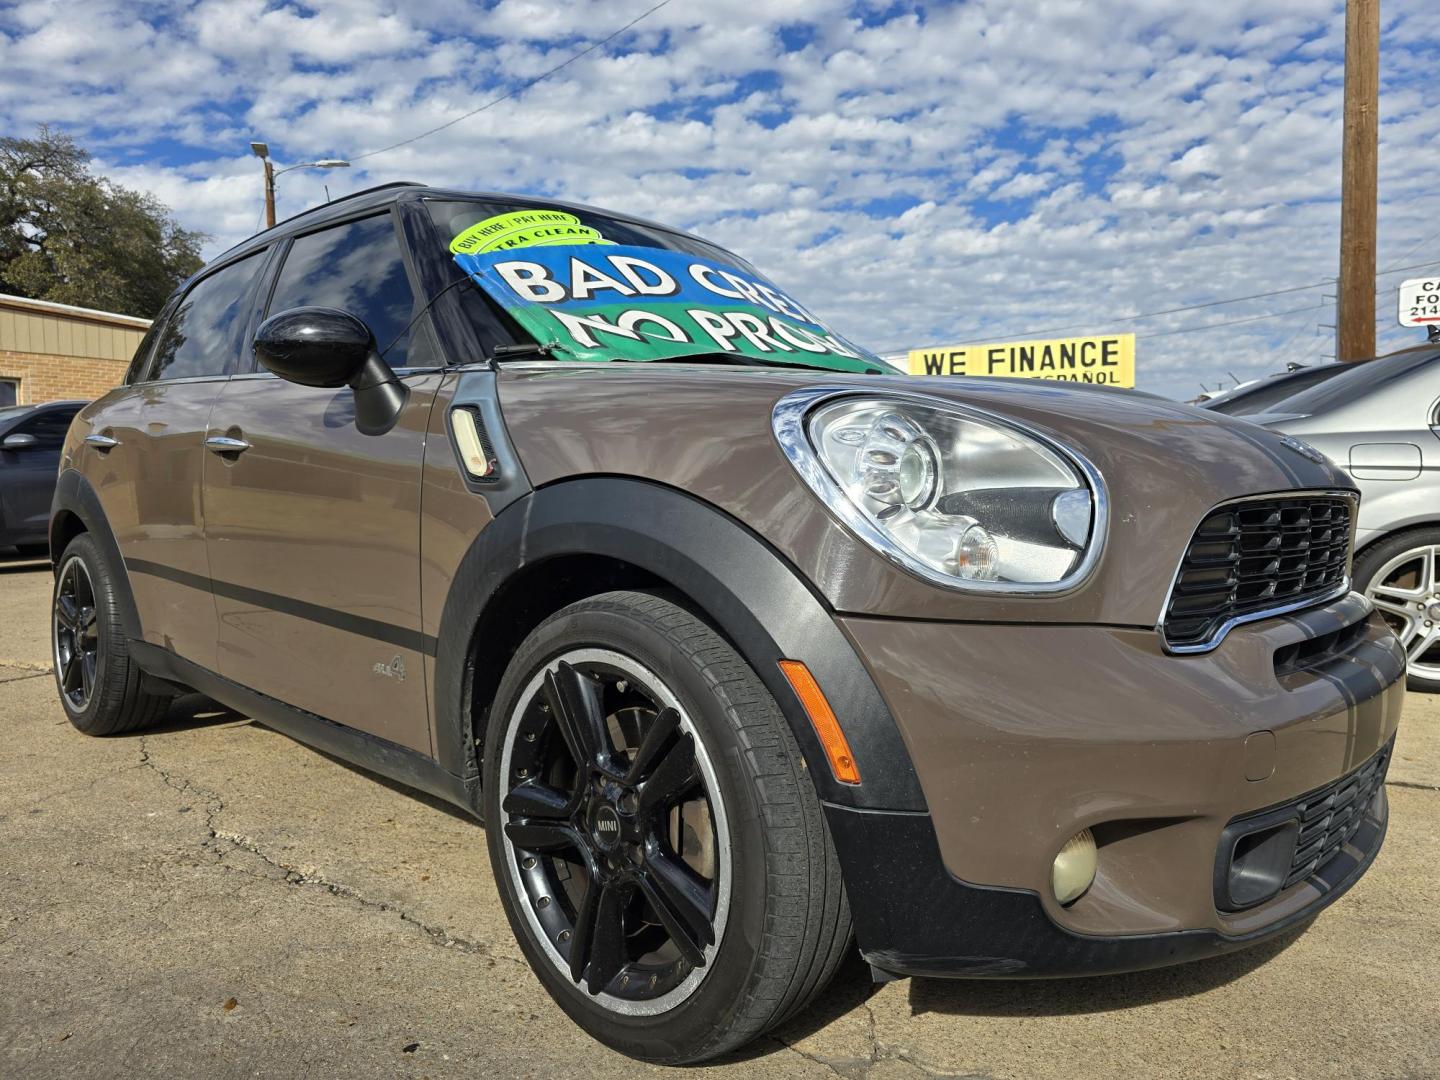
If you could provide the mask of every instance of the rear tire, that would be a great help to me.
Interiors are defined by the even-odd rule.
[[[1421,528],[1403,532],[1369,546],[1355,562],[1353,574],[1355,588],[1370,598],[1405,647],[1408,663],[1407,687],[1420,692],[1440,692],[1440,528]]]
[[[829,982],[850,944],[851,925],[837,858],[816,794],[788,724],[755,673],[709,625],[667,599],[648,593],[613,592],[570,605],[537,627],[517,650],[497,692],[486,739],[484,781],[487,839],[497,886],[518,942],[550,995],[587,1033],[622,1053],[659,1064],[697,1063],[735,1049],[802,1009]],[[684,859],[694,872],[681,874],[705,902],[664,912],[666,867]],[[683,948],[675,914],[698,911],[710,923]],[[575,716],[590,715],[596,753],[576,754]],[[688,769],[672,801],[649,798],[652,785]],[[647,826],[647,802],[659,807]],[[650,741],[668,749],[646,753]]]
[[[52,654],[57,686],[67,717],[80,732],[96,736],[120,734],[154,724],[164,716],[174,695],[155,691],[130,656],[117,601],[114,582],[92,539],[85,533],[74,538],[61,555],[52,602]]]

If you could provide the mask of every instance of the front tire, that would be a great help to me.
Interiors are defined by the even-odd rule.
[[[532,967],[556,1002],[593,1037],[632,1057],[671,1064],[701,1061],[737,1048],[805,1006],[831,978],[850,941],[850,920],[836,857],[814,789],[786,721],[754,672],[711,627],[668,599],[645,593],[615,592],[579,602],[548,618],[518,649],[496,695],[486,740],[484,778],[487,837],[495,878],[513,930]]]
[[[1369,598],[1398,636],[1407,654],[1408,670],[1407,684],[1410,689],[1425,692],[1440,692],[1440,528],[1422,528],[1401,533],[1372,545],[1356,560],[1354,570],[1355,587]]]
[[[71,723],[84,734],[99,736],[119,734],[151,725],[163,717],[174,695],[154,692],[131,657],[120,617],[114,582],[92,539],[86,533],[73,538],[60,558],[52,602],[52,660],[61,702]]]

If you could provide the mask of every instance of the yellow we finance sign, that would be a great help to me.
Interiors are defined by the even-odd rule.
[[[1134,388],[1135,382],[1134,334],[1117,334],[1100,336],[988,344],[974,344],[909,351],[909,372],[914,375],[957,375],[1035,378]]]

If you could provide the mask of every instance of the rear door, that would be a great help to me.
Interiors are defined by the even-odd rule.
[[[221,265],[195,282],[158,322],[146,355],[137,357],[127,386],[111,393],[87,411],[91,437],[82,443],[77,465],[96,490],[126,565],[145,640],[212,670],[215,665],[216,622],[205,546],[201,469],[210,410],[227,378],[235,370],[255,309],[256,290],[267,255],[263,251]]]
[[[383,353],[411,391],[395,428],[381,436],[365,436],[355,428],[352,391],[290,384],[263,370],[239,374],[226,385],[211,419],[211,436],[246,443],[246,449],[204,455],[208,547],[219,621],[219,672],[274,699],[423,752],[431,752],[422,660],[430,646],[422,632],[419,585],[419,493],[428,417],[442,376],[389,211],[297,236],[284,254],[266,314],[304,306],[339,307],[369,324]]]

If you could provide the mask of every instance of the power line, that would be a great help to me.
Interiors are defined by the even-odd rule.
[[[1431,242],[1440,238],[1440,231],[1439,231],[1427,237],[1405,252],[1398,261],[1402,261],[1421,249]],[[1392,271],[1382,271],[1382,273],[1388,273]]]
[[[1270,291],[1110,319],[1098,318],[1081,323],[1011,334],[995,334],[956,343],[956,347],[996,340],[1021,340],[1074,329],[1133,322],[1167,315],[1228,305],[1245,301],[1295,293],[1335,285],[1335,278],[1306,285]],[[1396,267],[1376,273],[1378,277],[1400,272],[1440,265],[1440,260],[1403,267]],[[1149,337],[1163,336],[1171,332],[1143,335]],[[1262,317],[1269,318],[1293,312],[1283,312]],[[1234,325],[1230,323],[1212,324],[1218,326]]]
[[[1277,318],[1301,312],[1319,310],[1327,305],[1323,302],[1288,310],[1216,323],[1186,327],[1136,336],[1136,340],[1142,340],[1234,326]]]
[[[367,159],[413,143],[439,132],[520,94],[609,43],[670,2],[669,0],[660,1],[604,38],[575,53],[561,63],[497,97],[462,115],[428,130],[385,147],[350,157],[351,162]]]

